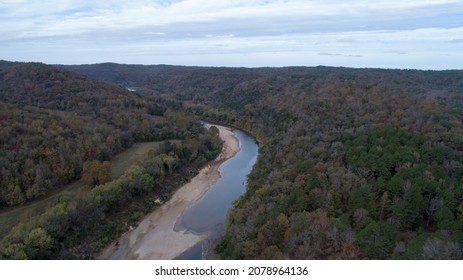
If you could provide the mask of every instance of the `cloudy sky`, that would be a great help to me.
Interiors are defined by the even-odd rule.
[[[80,64],[106,62],[141,64],[162,64],[216,66],[241,66],[248,67],[301,65],[305,66],[326,65],[331,66],[430,69],[463,69],[463,0],[246,0],[110,0],[106,1],[84,0],[0,0],[0,59],[14,61],[36,61],[55,64]]]

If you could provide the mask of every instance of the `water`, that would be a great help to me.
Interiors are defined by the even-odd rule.
[[[226,216],[234,201],[240,197],[245,191],[247,182],[247,177],[257,159],[258,147],[254,138],[248,134],[235,129],[234,134],[239,139],[240,145],[240,151],[233,157],[223,163],[220,167],[221,177],[199,201],[184,212],[180,220],[178,225],[187,230],[192,232],[199,233],[209,232],[211,238],[217,238],[223,232]],[[200,243],[181,254],[177,259],[202,259],[202,244]]]

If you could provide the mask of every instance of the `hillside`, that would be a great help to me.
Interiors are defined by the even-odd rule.
[[[55,67],[34,63],[18,63],[0,62],[0,105],[1,109],[0,152],[1,173],[0,180],[0,208],[17,205],[41,196],[54,189],[81,177],[83,162],[89,160],[107,160],[117,153],[127,148],[137,141],[144,141],[170,139],[183,139],[188,133],[185,129],[189,125],[185,121],[183,126],[179,126],[174,120],[182,115],[163,117],[168,108],[160,102],[152,102],[148,99],[143,99],[123,88],[105,83]]]
[[[195,117],[187,116],[181,109],[181,103],[159,97],[142,97],[137,93],[56,67],[37,63],[16,63],[0,61],[0,209],[8,221],[8,214],[26,203],[29,210],[21,215],[19,223],[15,224],[18,214],[8,222],[0,225],[2,234],[7,233],[0,241],[0,259],[60,259],[93,258],[101,249],[143,216],[168,198],[176,187],[192,176],[206,163],[215,158],[221,149],[221,141],[217,135],[205,129]],[[116,167],[120,176],[113,176],[109,160],[135,143],[143,141],[161,141],[144,153],[143,160],[130,166]],[[82,177],[82,184],[71,192],[66,192],[64,187]]]
[[[116,84],[140,88],[146,97],[165,96],[181,101],[186,110],[204,119],[238,127],[251,132],[259,139],[261,148],[258,161],[250,175],[247,192],[236,204],[229,217],[227,232],[215,249],[223,258],[240,259],[267,259],[276,258],[301,259],[463,259],[463,71],[434,71],[301,67],[248,69],[240,68],[208,68],[101,64],[66,67],[75,71]]]

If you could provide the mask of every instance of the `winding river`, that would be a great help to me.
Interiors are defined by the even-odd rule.
[[[184,212],[177,222],[176,229],[183,229],[198,234],[209,233],[211,238],[216,238],[223,233],[226,216],[234,201],[240,197],[245,192],[247,180],[247,177],[256,161],[258,152],[258,147],[254,138],[248,134],[239,130],[234,130],[234,135],[239,139],[240,147],[240,151],[233,157],[222,163],[219,169],[221,177],[200,200]],[[197,244],[176,258],[177,259],[202,259],[202,248],[205,241]]]
[[[202,259],[204,244],[218,237],[224,232],[226,216],[234,201],[246,191],[247,177],[256,161],[258,153],[258,146],[254,138],[248,134],[239,130],[230,131],[227,127],[217,126],[220,131],[220,137],[225,140],[224,149],[217,160],[209,166],[204,168],[200,173],[177,191],[170,200],[143,219],[137,227],[123,235],[118,242],[119,246],[109,246],[107,250],[108,254],[103,253],[101,257],[107,259]],[[221,155],[228,160],[220,160]]]

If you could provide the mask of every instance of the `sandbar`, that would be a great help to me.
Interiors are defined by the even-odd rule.
[[[118,258],[125,259],[159,260],[164,259],[173,259],[196,244],[208,238],[208,233],[198,234],[175,228],[176,223],[184,211],[204,196],[207,191],[217,182],[221,175],[219,169],[222,162],[232,157],[240,150],[239,145],[239,141],[230,129],[223,126],[215,125],[219,130],[219,136],[224,142],[222,150],[218,157],[198,172],[198,174],[187,183],[179,188],[168,201],[163,204],[142,219],[138,226],[125,233],[116,241],[104,250],[98,259],[106,259],[117,250],[116,244],[124,244],[124,249]]]

